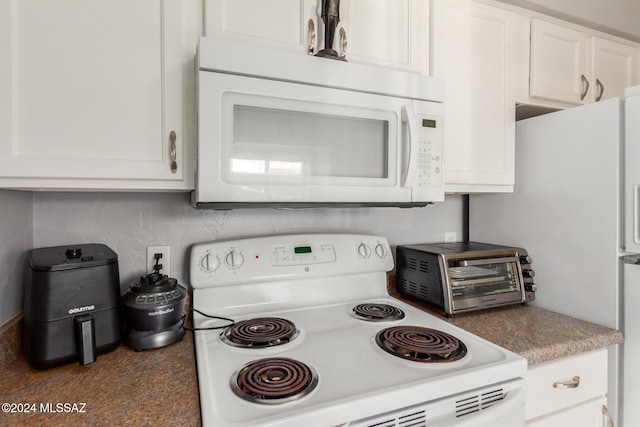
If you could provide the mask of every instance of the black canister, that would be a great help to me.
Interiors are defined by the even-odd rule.
[[[27,271],[25,281],[25,302],[22,343],[23,351],[30,365],[39,370],[77,361],[82,365],[94,362],[97,355],[114,349],[119,345],[122,335],[119,270],[117,255],[104,244],[80,244],[76,245],[40,248],[29,251]]]

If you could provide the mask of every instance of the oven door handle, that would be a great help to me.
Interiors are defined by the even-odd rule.
[[[496,264],[510,262],[517,262],[519,261],[518,257],[503,257],[499,258],[489,258],[470,260],[462,260],[458,262],[458,266],[470,266],[477,265],[492,264]]]
[[[408,155],[408,163],[406,173],[403,182],[403,187],[412,187],[418,164],[419,150],[417,125],[416,125],[414,112],[412,105],[403,105],[401,110],[402,122],[407,124],[408,132],[406,140]]]
[[[518,388],[508,392],[503,400],[487,409],[474,413],[477,415],[469,415],[453,420],[448,420],[444,422],[431,425],[433,427],[476,427],[482,425],[502,425],[498,421],[515,411],[522,411],[522,425],[524,425],[524,404],[525,400],[523,388]]]

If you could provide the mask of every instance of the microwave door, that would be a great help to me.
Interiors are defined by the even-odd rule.
[[[401,119],[402,106],[411,101],[391,97],[224,74],[200,72],[199,81],[198,161],[196,202],[297,204],[380,204],[399,205],[412,203],[412,188],[401,185],[401,157],[403,130]]]

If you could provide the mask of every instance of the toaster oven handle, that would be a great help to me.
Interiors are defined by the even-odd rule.
[[[468,266],[479,265],[490,264],[510,262],[519,262],[518,257],[502,257],[498,258],[489,258],[469,260],[461,260],[458,262],[458,266]]]
[[[419,150],[417,124],[416,126],[415,116],[411,105],[402,105],[402,122],[407,124],[408,132],[406,145],[407,143],[407,150],[409,154],[408,159],[408,164],[402,187],[412,187],[418,164]]]

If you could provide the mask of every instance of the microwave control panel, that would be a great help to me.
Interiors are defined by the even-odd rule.
[[[440,117],[434,117],[418,115],[418,141],[419,147],[418,151],[419,155],[417,175],[414,183],[414,187],[434,187],[438,188],[443,186],[443,142],[442,121]]]

